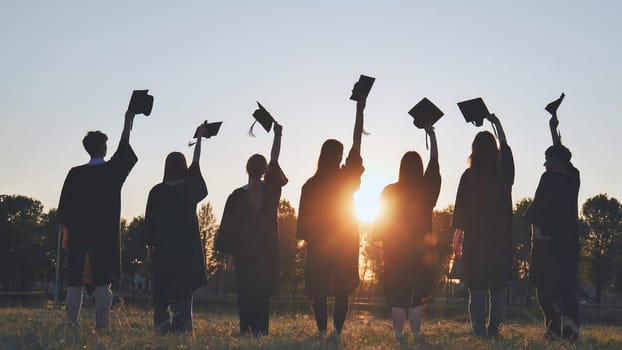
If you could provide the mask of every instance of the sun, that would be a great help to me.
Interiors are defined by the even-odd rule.
[[[384,187],[391,182],[382,173],[370,171],[366,171],[363,175],[361,181],[361,186],[355,195],[355,207],[358,220],[368,223],[372,223],[375,219],[379,209],[380,195]]]

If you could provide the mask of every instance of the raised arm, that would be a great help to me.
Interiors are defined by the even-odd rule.
[[[493,113],[488,116],[487,119],[491,121],[495,127],[497,131],[499,143],[502,144],[506,144],[507,146],[507,139],[500,121],[498,117]]]
[[[434,160],[438,161],[438,148],[437,141],[434,128],[431,124],[427,124],[423,127],[428,135],[429,135],[430,139],[431,146],[430,147],[430,158],[429,163],[430,163]]]
[[[195,146],[193,154],[193,163],[195,162],[199,162],[200,158],[201,150],[201,142],[204,135],[206,134],[207,130],[207,122],[203,122],[196,130],[195,135],[197,135]]]
[[[282,126],[279,124],[275,122],[274,125],[274,135],[272,147],[271,152],[271,157],[270,161],[273,162],[277,162],[278,164],[278,159],[280,154],[281,142],[282,130]]]
[[[353,136],[353,144],[352,149],[359,153],[361,149],[361,142],[363,130],[363,121],[364,111],[366,104],[366,97],[360,97],[357,102],[356,109],[356,116],[354,129]]]
[[[556,114],[554,114],[551,118],[549,122],[549,125],[553,143],[553,145],[561,145],[561,137],[557,129],[559,124]]]
[[[124,127],[122,132],[121,139],[126,141],[129,143],[131,129],[132,129],[133,122],[135,115],[131,112],[129,111],[130,110],[126,111],[125,116]]]
[[[193,163],[195,162],[199,162],[200,158],[201,152],[202,137],[198,137],[194,148],[193,157]]]

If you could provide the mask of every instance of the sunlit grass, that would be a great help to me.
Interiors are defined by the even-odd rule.
[[[77,328],[64,324],[64,311],[54,308],[0,308],[0,349],[218,349],[338,349],[394,349],[400,346],[395,340],[390,320],[375,317],[365,311],[351,312],[340,340],[331,336],[321,337],[316,334],[314,320],[310,314],[291,314],[272,315],[270,336],[258,338],[238,336],[237,318],[235,314],[195,313],[193,336],[183,335],[156,337],[151,328],[151,312],[146,310],[123,311],[113,310],[111,329],[103,331],[93,330],[93,311],[87,308],[82,316],[82,325]],[[441,349],[574,349],[567,342],[549,342],[542,339],[542,331],[539,325],[534,323],[510,323],[502,329],[502,339],[494,342],[474,339],[466,322],[434,320],[423,323],[421,338],[413,339],[408,330],[406,340],[400,347],[404,348]],[[575,347],[581,349],[622,349],[622,328],[610,326],[586,326],[581,329],[581,338]]]

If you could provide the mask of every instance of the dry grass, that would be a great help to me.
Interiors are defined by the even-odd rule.
[[[275,315],[271,321],[271,335],[259,338],[238,336],[237,319],[235,314],[194,313],[194,335],[157,337],[152,332],[150,311],[126,311],[114,310],[112,316],[113,324],[109,330],[97,331],[93,329],[94,316],[90,308],[83,311],[81,327],[73,327],[64,324],[64,311],[50,307],[46,308],[0,308],[0,349],[226,349],[395,349],[406,348],[429,349],[572,349],[576,347],[564,342],[551,342],[543,340],[541,327],[534,323],[510,323],[502,329],[502,339],[494,342],[477,340],[471,336],[468,324],[455,321],[424,321],[421,338],[413,339],[408,331],[406,342],[400,344],[395,341],[390,321],[373,317],[370,313],[363,311],[354,311],[350,315],[340,341],[331,336],[318,337],[312,316],[304,314]],[[606,326],[586,326],[581,329],[581,338],[575,346],[579,349],[622,349],[622,327]]]

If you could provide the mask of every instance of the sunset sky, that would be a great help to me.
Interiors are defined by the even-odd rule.
[[[0,149],[0,194],[22,194],[41,200],[47,209],[56,207],[64,178],[71,167],[89,161],[80,141],[88,130],[102,130],[109,135],[109,157],[119,141],[124,114],[132,89],[149,89],[156,99],[151,117],[136,117],[131,143],[140,159],[123,188],[122,216],[128,218],[143,214],[149,189],[162,179],[165,156],[176,149],[192,156],[187,144],[197,125],[204,120],[224,122],[218,137],[205,141],[201,167],[209,189],[208,198],[220,219],[227,195],[246,182],[245,162],[252,153],[269,154],[272,137],[256,127],[256,139],[247,135],[257,99],[284,125],[280,163],[291,181],[282,193],[297,209],[301,185],[313,174],[323,140],[337,138],[350,148],[356,104],[348,99],[353,84],[361,73],[377,77],[367,103],[364,128],[372,134],[363,138],[362,153],[366,169],[358,199],[361,219],[371,219],[381,188],[396,180],[400,158],[406,150],[417,150],[427,163],[424,132],[414,127],[407,111],[423,97],[427,97],[446,113],[436,125],[443,182],[437,209],[453,203],[459,178],[464,169],[473,137],[481,129],[491,130],[489,122],[480,129],[464,122],[455,102],[481,96],[502,121],[517,164],[513,200],[533,195],[543,169],[544,151],[551,143],[544,106],[565,91],[566,97],[558,113],[563,141],[572,151],[574,165],[581,171],[580,203],[601,192],[622,199],[622,169],[618,136],[622,128],[622,64],[621,25],[622,1],[532,1],[520,2],[480,1],[399,2],[325,1],[198,2],[182,5],[177,2],[55,2],[9,1],[0,5],[0,97]]]

